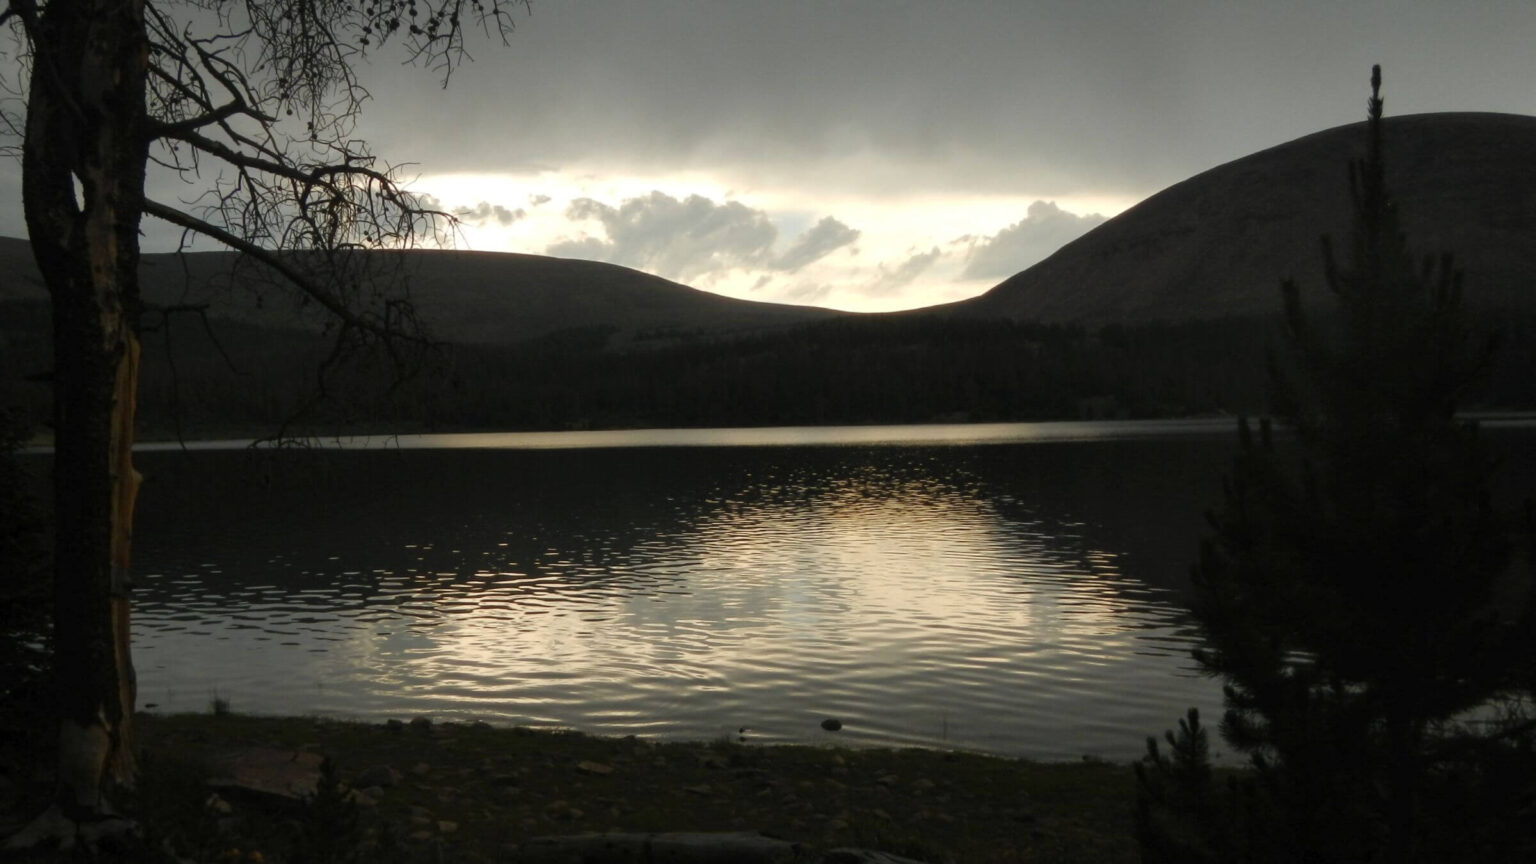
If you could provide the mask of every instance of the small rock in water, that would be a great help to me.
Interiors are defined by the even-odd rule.
[[[841,730],[843,725],[837,718],[825,718],[820,725],[823,730],[835,732]]]

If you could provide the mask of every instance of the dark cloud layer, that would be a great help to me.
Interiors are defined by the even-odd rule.
[[[844,0],[838,3],[657,0],[643,5],[572,1],[533,6],[507,48],[485,47],[444,92],[432,76],[380,64],[371,71],[380,108],[397,94],[412,106],[409,112],[373,111],[364,120],[390,139],[384,151],[434,159],[428,170],[508,170],[514,163],[601,166],[629,171],[707,170],[764,183],[811,182],[868,193],[925,190],[1014,193],[1059,197],[1085,190],[1142,196],[1214,165],[1319,129],[1360,119],[1370,63],[1386,67],[1390,111],[1489,110],[1536,113],[1535,62],[1527,40],[1536,27],[1536,5],[1527,0],[1406,4],[1401,0],[1295,0],[1283,4],[1248,0],[1034,0],[1030,2],[945,4],[912,0]]]

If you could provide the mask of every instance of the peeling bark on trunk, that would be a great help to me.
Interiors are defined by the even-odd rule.
[[[131,327],[125,333],[125,351],[119,360],[113,398],[111,464],[110,468],[113,479],[110,606],[114,641],[113,664],[117,673],[118,703],[124,711],[118,745],[106,769],[121,782],[131,783],[136,767],[131,744],[131,719],[136,705],[137,687],[136,672],[132,664],[130,618],[130,567],[135,505],[142,477],[133,466],[132,455],[136,409],[136,392],[140,363],[140,343]]]
[[[127,577],[138,478],[131,459],[138,362],[138,235],[147,151],[145,85],[148,51],[142,0],[54,0],[43,7],[32,35],[38,60],[31,75],[23,159],[23,194],[29,239],[52,300],[55,362],[55,678],[60,724],[58,809],[68,821],[83,822],[111,813],[106,794],[113,783],[132,783],[133,767],[129,737],[136,688],[129,647]]]

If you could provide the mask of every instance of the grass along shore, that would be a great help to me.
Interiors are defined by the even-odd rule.
[[[928,862],[1131,862],[1137,858],[1133,837],[1134,779],[1129,766],[1099,762],[1043,763],[929,749],[875,750],[714,742],[662,742],[472,724],[362,723],[320,719],[245,716],[220,711],[212,714],[138,717],[142,781],[126,805],[157,849],[172,849],[181,860],[274,864],[286,861],[515,862],[517,845],[532,837],[597,832],[641,833],[759,831],[817,849],[851,846],[880,850]],[[276,763],[312,769],[325,757],[337,788],[303,799],[213,785],[232,773],[263,774],[281,784],[287,774]],[[7,834],[35,813],[48,790],[43,770],[13,789],[2,814]]]

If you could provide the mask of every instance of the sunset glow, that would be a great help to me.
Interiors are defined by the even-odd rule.
[[[869,197],[845,193],[816,197],[791,188],[741,187],[698,175],[639,177],[541,172],[527,175],[463,173],[421,176],[411,187],[437,207],[458,217],[456,243],[462,249],[591,258],[643,270],[704,290],[747,300],[818,305],[854,311],[885,311],[926,306],[972,297],[1045,256],[1135,202],[1127,197],[1082,195],[1050,201],[1029,195],[911,193]]]

